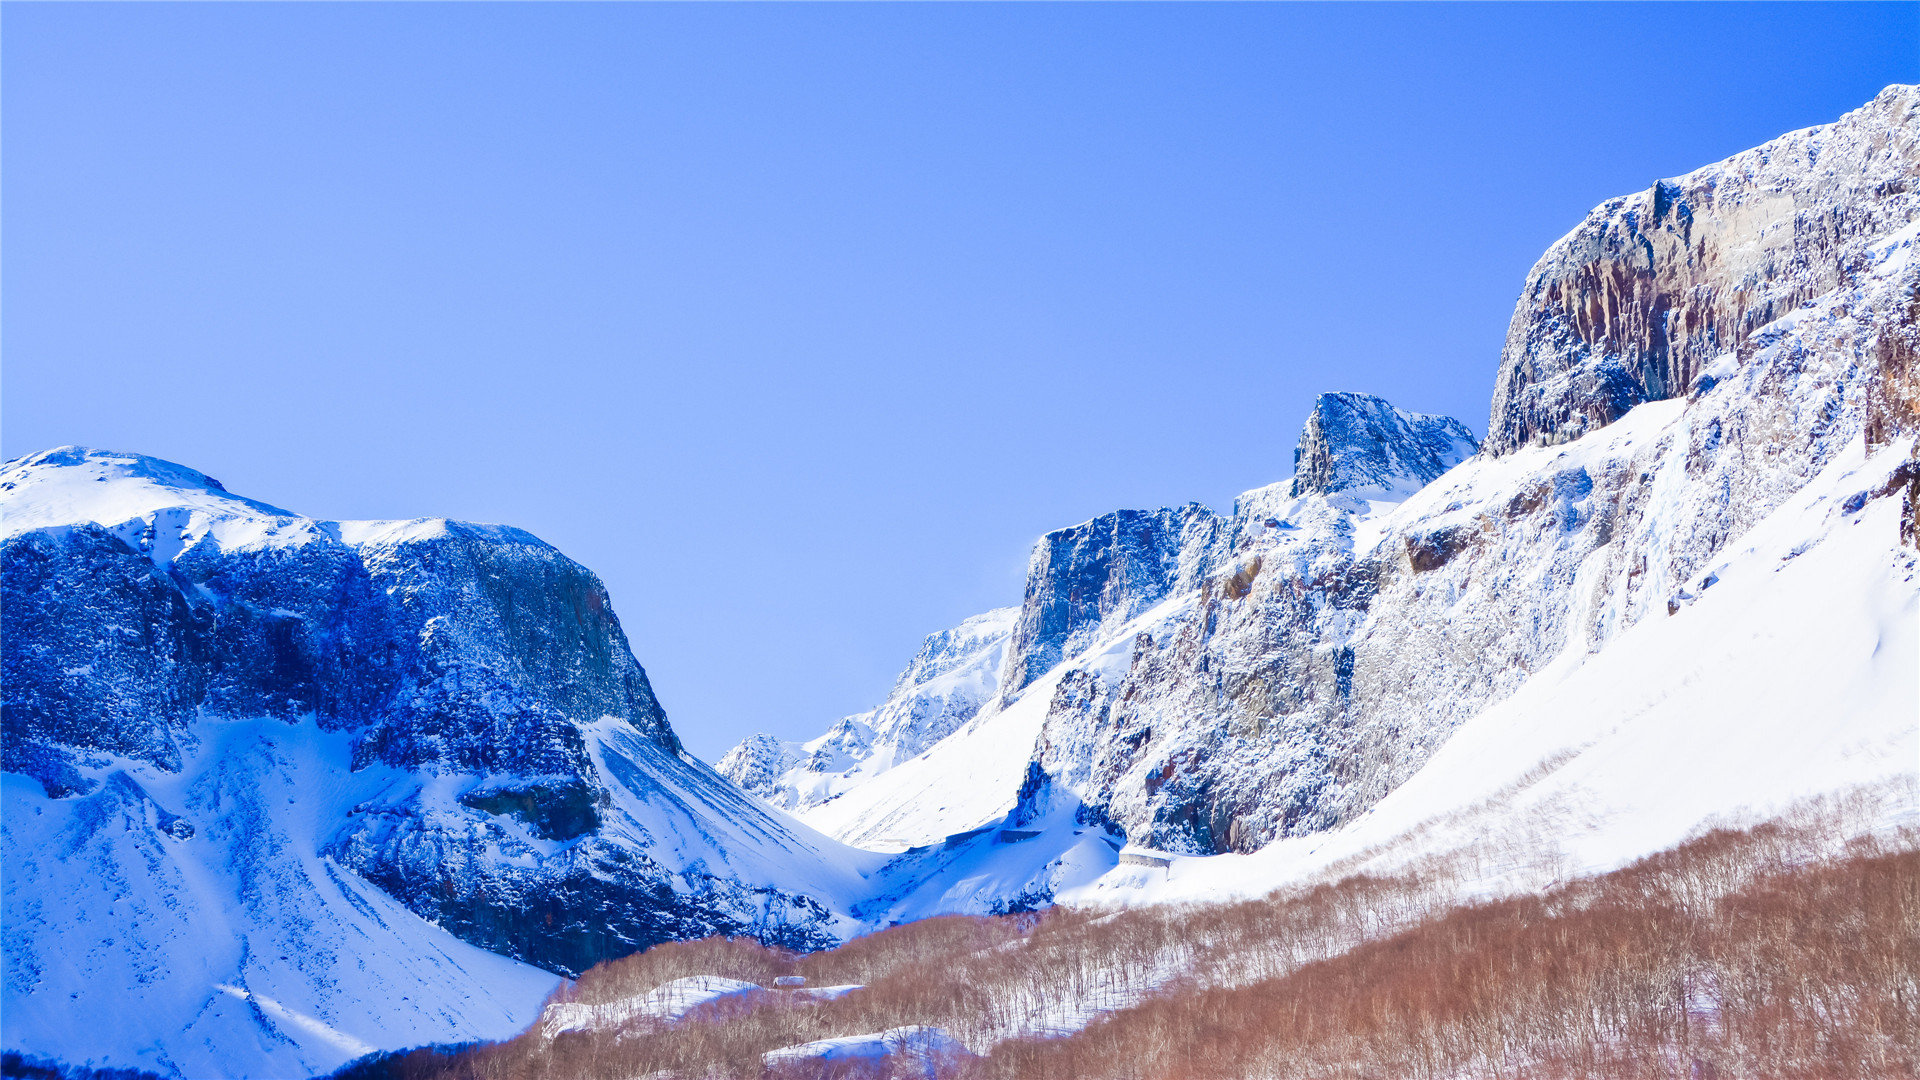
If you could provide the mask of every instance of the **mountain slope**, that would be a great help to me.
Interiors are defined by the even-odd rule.
[[[464,947],[446,936],[564,974],[663,940],[723,932],[806,946],[838,939],[873,858],[840,847],[757,803],[681,751],[594,575],[520,530],[443,521],[322,523],[232,495],[201,473],[150,458],[68,447],[9,463],[0,475],[4,538],[7,992],[8,1048],[179,1073],[191,1060],[228,1075],[293,1075],[333,1066],[359,1048],[495,1033],[520,1021],[552,976]],[[81,999],[169,1002],[134,1014],[112,1038],[75,1030],[70,1011]],[[75,956],[70,941],[102,942]]]
[[[1261,559],[1305,566],[1336,557],[1368,534],[1378,516],[1436,474],[1473,453],[1472,438],[1456,420],[1401,411],[1375,397],[1331,393],[1320,398],[1303,432],[1302,449],[1322,462],[1315,486],[1284,482],[1241,495],[1231,516],[1221,517],[1196,504],[1149,513],[1126,510],[1049,534],[1035,546],[1023,605],[1013,631],[1000,695],[963,728],[921,756],[803,813],[808,823],[852,843],[895,850],[930,843],[983,824],[1011,810],[1054,704],[1104,696],[1132,663],[1141,644],[1183,623],[1210,592],[1212,576],[1224,574],[1228,590],[1260,573]]]

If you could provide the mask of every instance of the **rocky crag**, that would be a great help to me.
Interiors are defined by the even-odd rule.
[[[1915,122],[1916,96],[1910,87],[1894,86],[1834,123],[1792,133],[1703,169],[1602,204],[1537,262],[1525,282],[1499,363],[1487,444],[1492,453],[1567,440],[1611,422],[1639,404],[1685,396],[1705,369],[1724,354],[1750,361],[1756,332],[1804,304],[1842,288],[1870,268],[1875,245],[1920,217],[1920,133]]]

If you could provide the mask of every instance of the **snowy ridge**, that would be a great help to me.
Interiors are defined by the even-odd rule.
[[[809,823],[850,843],[889,851],[927,845],[987,823],[1012,809],[1049,712],[1057,701],[1113,693],[1135,660],[1140,640],[1162,639],[1191,616],[1213,574],[1233,582],[1279,565],[1308,568],[1368,540],[1377,518],[1423,484],[1422,477],[1469,457],[1474,443],[1458,421],[1402,411],[1379,399],[1354,393],[1323,395],[1303,430],[1302,445],[1326,461],[1316,482],[1284,481],[1240,495],[1232,517],[1222,518],[1197,505],[1154,512],[1122,512],[1050,534],[1036,544],[1021,621],[1027,653],[1008,655],[1008,686],[965,729],[884,777],[858,777],[831,802],[798,811]],[[1010,688],[1017,671],[1042,671],[1030,686]],[[1069,768],[1060,775],[1077,784],[1086,772]]]

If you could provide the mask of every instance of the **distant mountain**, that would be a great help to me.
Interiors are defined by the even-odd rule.
[[[449,521],[319,522],[232,494],[202,473],[152,458],[68,446],[8,463],[0,475],[4,571],[6,1048],[189,1075],[286,1076],[326,1070],[367,1048],[508,1032],[525,1022],[554,977],[665,940],[728,932],[804,947],[839,939],[869,860],[766,810],[681,750],[595,576],[526,532]],[[75,1019],[87,1015],[121,1016],[111,1031]]]
[[[822,735],[804,743],[779,740],[765,733],[749,736],[720,759],[716,769],[744,789],[784,809],[800,812],[825,802],[861,782],[925,751],[973,717],[997,692],[1008,640],[1018,609],[1003,608],[970,617],[956,627],[929,635],[914,658],[898,677],[887,699],[873,710],[840,719]]]

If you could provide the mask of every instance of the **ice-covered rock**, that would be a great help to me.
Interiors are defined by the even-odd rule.
[[[1175,590],[1191,587],[1208,567],[1206,558],[1218,536],[1221,520],[1205,507],[1192,502],[1182,507],[1153,510],[1121,510],[1041,537],[1030,558],[1025,595],[1013,633],[1001,693],[1016,694],[1064,660],[1081,651],[1115,627],[1130,620]]]
[[[1028,773],[1029,763],[1088,796],[1074,811],[1080,824],[1103,823],[1107,799],[1098,793],[1100,763],[1127,753],[1128,746],[1101,746],[1096,732],[1048,734],[1038,758],[1028,762],[1051,701],[1064,709],[1093,707],[1115,691],[1131,663],[1212,588],[1242,597],[1257,576],[1348,559],[1383,511],[1474,451],[1471,437],[1456,420],[1402,411],[1377,397],[1333,393],[1318,400],[1300,440],[1316,462],[1316,478],[1297,494],[1291,479],[1243,494],[1227,518],[1196,504],[1152,512],[1124,511],[1046,535],[1036,545],[999,695],[979,712],[953,745],[898,766],[899,774],[842,785],[835,800],[802,810],[809,823],[852,843],[892,850],[930,845],[1010,811],[1022,791],[1044,791]],[[1031,867],[1027,855],[1003,860],[1021,869],[993,880],[1018,880],[1020,896],[1042,892],[1089,862],[1077,854],[1071,870],[1052,865]]]
[[[1477,446],[1469,430],[1454,418],[1400,411],[1378,397],[1351,393],[1332,393],[1319,396],[1301,435],[1296,449],[1291,494],[1297,496],[1346,493],[1358,498],[1397,499],[1411,494],[1475,453]]]

